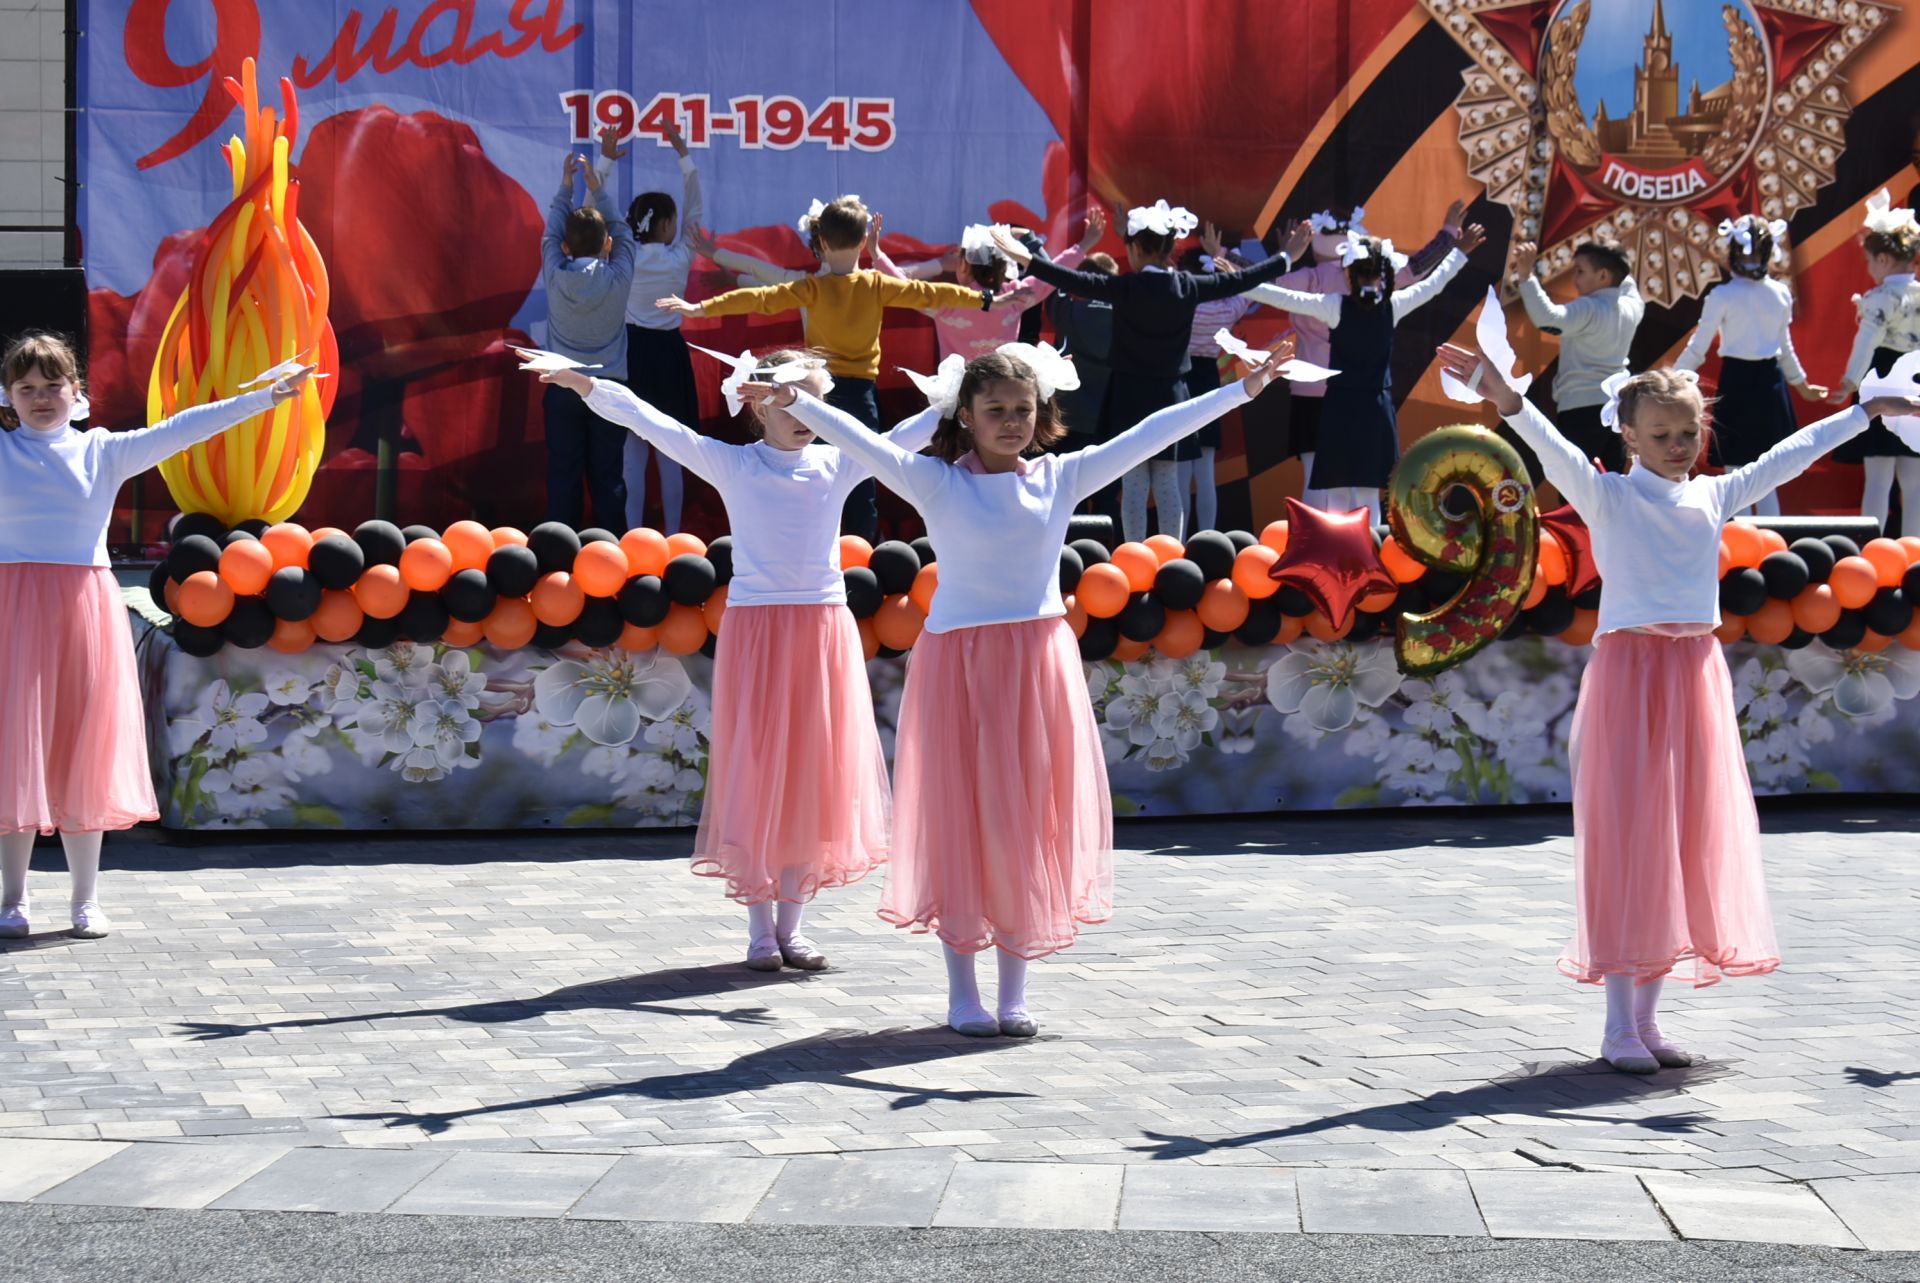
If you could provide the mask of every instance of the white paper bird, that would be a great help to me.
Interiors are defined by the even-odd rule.
[[[540,373],[554,372],[575,369],[594,370],[604,368],[599,364],[584,364],[558,353],[537,349],[511,347],[512,351],[524,362],[518,367],[521,371]]]
[[[1489,286],[1486,299],[1476,325],[1476,340],[1484,359],[1489,366],[1506,378],[1515,391],[1523,395],[1530,388],[1533,376],[1529,374],[1512,375],[1517,359],[1510,342],[1506,314],[1493,287]],[[1449,398],[1467,404],[1474,404],[1486,399],[1443,370],[1441,380],[1443,390]]]
[[[744,403],[740,395],[740,388],[757,373],[764,373],[768,381],[779,385],[802,381],[821,366],[821,362],[812,358],[791,361],[762,369],[759,357],[750,351],[734,356],[689,343],[691,349],[705,354],[731,368],[731,373],[722,381],[721,390],[731,414],[738,415]]]
[[[1214,334],[1214,340],[1224,352],[1252,367],[1258,367],[1271,358],[1273,352],[1253,347],[1223,327]],[[1341,371],[1296,358],[1292,358],[1279,365],[1277,372],[1280,377],[1292,382],[1320,382],[1338,375]]]
[[[1885,375],[1870,374],[1863,381],[1859,390],[1860,401],[1864,402],[1880,397],[1920,398],[1920,349],[1901,356]],[[1911,449],[1920,451],[1920,415],[1884,417],[1881,422]]]

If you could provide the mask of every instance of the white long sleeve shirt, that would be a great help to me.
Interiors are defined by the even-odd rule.
[[[1920,349],[1920,286],[1911,272],[1888,275],[1876,288],[1858,297],[1859,325],[1845,372],[1845,382],[1857,388],[1870,372],[1873,353],[1876,348],[1885,347],[1904,352]]]
[[[1330,330],[1338,327],[1345,294],[1298,291],[1270,283],[1254,286],[1246,292],[1245,297],[1276,308],[1311,317],[1321,322]],[[1434,271],[1421,280],[1394,290],[1391,295],[1394,322],[1398,324],[1407,314],[1435,298],[1467,262],[1466,256],[1456,249],[1449,252]]]
[[[1703,302],[1700,322],[1674,365],[1681,370],[1698,370],[1717,335],[1722,359],[1758,361],[1777,359],[1789,383],[1802,384],[1807,378],[1792,344],[1790,326],[1795,304],[1790,288],[1782,281],[1736,276],[1712,288]]]
[[[273,407],[272,389],[264,388],[226,400],[192,407],[146,429],[116,432],[100,428],[81,431],[68,424],[47,432],[23,425],[0,435],[0,563],[38,563],[108,567],[106,535],[121,484],[173,455]]]
[[[988,475],[929,456],[912,455],[893,442],[873,435],[851,417],[802,392],[789,412],[871,469],[886,486],[909,500],[924,517],[931,540],[940,552],[940,582],[926,627],[931,633],[1062,616],[1066,613],[1058,582],[1058,562],[1075,506],[1147,459],[1250,399],[1237,379],[1218,390],[1158,412],[1107,442],[1080,451],[1022,459],[1018,471]]]
[[[703,188],[691,156],[680,156],[677,163],[683,178],[683,196],[677,211],[676,239],[671,242],[636,242],[633,274],[625,310],[625,323],[646,329],[665,330],[681,328],[681,315],[654,307],[655,299],[684,294],[695,255],[684,232],[704,221]],[[614,163],[603,155],[596,160],[596,169],[604,183]]]
[[[1530,402],[1505,420],[1540,457],[1546,477],[1567,498],[1592,531],[1595,561],[1604,584],[1597,633],[1662,625],[1719,625],[1719,553],[1722,526],[1731,518],[1869,426],[1868,416],[1857,405],[1788,436],[1750,465],[1715,476],[1698,476],[1674,483],[1637,464],[1624,473],[1602,473]]]
[[[603,418],[626,427],[718,489],[727,509],[733,534],[733,576],[728,589],[728,607],[786,604],[845,604],[846,598],[838,541],[842,505],[854,486],[871,475],[863,463],[830,445],[812,444],[796,451],[780,450],[763,441],[740,446],[706,437],[665,415],[618,383],[596,379],[586,404]],[[885,439],[910,456],[929,444],[940,417],[930,409],[896,427]]]
[[[1604,405],[1608,399],[1601,386],[1607,377],[1627,369],[1632,340],[1645,313],[1645,305],[1631,276],[1619,286],[1601,289],[1561,304],[1554,303],[1536,278],[1529,276],[1521,283],[1519,294],[1527,314],[1536,327],[1559,332],[1560,344],[1553,389],[1556,405],[1562,410]]]

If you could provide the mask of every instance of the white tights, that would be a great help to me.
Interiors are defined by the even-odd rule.
[[[1881,524],[1883,532],[1889,535],[1894,533],[1886,529],[1891,506],[1891,487],[1897,483],[1901,492],[1903,511],[1902,532],[1920,533],[1920,457],[1870,456],[1864,460],[1864,486],[1861,508],[1862,515],[1875,517]]]
[[[651,451],[647,442],[636,434],[629,434],[623,446],[623,477],[626,488],[626,520],[629,530],[644,526],[647,492],[647,465]],[[683,509],[683,477],[681,465],[661,453],[657,461],[661,482],[664,533],[672,534],[680,531]]]
[[[1630,1036],[1650,1044],[1663,1039],[1657,1021],[1657,1009],[1665,977],[1638,984],[1634,976],[1610,974],[1605,977],[1607,1016],[1603,1040],[1607,1044]]]
[[[1150,486],[1158,515],[1159,531],[1178,539],[1184,538],[1185,503],[1180,488],[1180,464],[1173,461],[1154,460],[1128,471],[1122,478],[1122,528],[1124,540],[1137,542],[1147,538],[1147,497]]]
[[[1179,462],[1179,487],[1183,500],[1191,494],[1191,504],[1186,509],[1186,528],[1191,531],[1212,530],[1217,526],[1217,493],[1215,464],[1216,450],[1210,447],[1201,447],[1200,459]]]
[[[70,870],[71,900],[74,906],[96,900],[103,836],[101,832],[61,832],[60,836]],[[29,831],[0,834],[0,908],[27,904],[27,880],[35,834]]]
[[[1335,487],[1323,490],[1309,491],[1317,500],[1309,505],[1324,511],[1344,513],[1360,508],[1365,508],[1369,511],[1371,524],[1378,525],[1381,521],[1381,490],[1364,487]]]
[[[791,942],[799,932],[806,906],[799,898],[800,877],[798,869],[782,870],[780,885],[780,899],[776,909],[772,901],[748,905],[750,945],[756,945],[766,941]]]
[[[949,1024],[988,1020],[980,995],[975,968],[975,954],[958,952],[952,946],[942,944],[949,981]],[[996,953],[998,965],[997,1017],[1003,1020],[1027,1016],[1025,987],[1028,967],[1027,960],[999,949]]]

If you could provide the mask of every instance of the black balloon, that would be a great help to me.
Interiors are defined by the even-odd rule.
[[[1557,636],[1572,625],[1574,617],[1574,605],[1562,586],[1550,589],[1537,605],[1525,612],[1528,627],[1535,632],[1547,636]]]
[[[573,640],[573,625],[553,625],[538,623],[531,644],[539,649],[552,651],[559,648]]]
[[[1601,604],[1602,598],[1603,585],[1597,584],[1576,595],[1572,599],[1574,605],[1579,609],[1598,610]]]
[[[319,607],[322,595],[322,583],[309,569],[286,565],[272,574],[265,595],[268,607],[275,618],[293,621],[301,621],[310,618]]]
[[[1824,540],[1808,536],[1794,541],[1788,550],[1801,558],[1807,568],[1810,583],[1819,584],[1827,581],[1837,558],[1833,547]]]
[[[1106,659],[1113,653],[1120,637],[1115,621],[1109,618],[1089,618],[1086,629],[1078,640],[1078,647],[1083,660],[1091,662]]]
[[[165,588],[170,579],[167,562],[163,560],[156,563],[151,569],[147,587],[155,607],[163,611],[167,610],[165,599]]]
[[[1814,635],[1796,625],[1790,632],[1788,636],[1779,643],[1782,648],[1793,650],[1804,648],[1814,640]]]
[[[909,653],[905,650],[880,645],[877,651],[877,658],[888,659],[896,658]],[[714,640],[710,637],[709,644]]]
[[[330,535],[315,542],[309,553],[308,566],[323,588],[338,590],[348,589],[355,583],[363,572],[367,563],[363,549],[358,542],[343,535]]]
[[[1809,564],[1798,553],[1788,550],[1773,552],[1764,557],[1758,569],[1764,581],[1768,596],[1790,600],[1808,586],[1811,577]]]
[[[616,603],[610,598],[589,597],[572,626],[576,638],[588,647],[601,648],[613,645],[620,637],[626,624]]]
[[[924,535],[911,542],[910,546],[920,561],[921,565],[933,564],[937,559],[931,540]]]
[[[181,651],[197,658],[208,658],[218,652],[226,642],[219,627],[203,627],[194,625],[183,619],[175,619],[172,628],[174,640]]]
[[[1397,592],[1394,610],[1401,613],[1424,614],[1429,607],[1426,595],[1418,580],[1400,585]]]
[[[1834,553],[1836,558],[1860,555],[1860,545],[1845,535],[1833,534],[1824,537],[1824,541]]]
[[[1106,563],[1111,560],[1109,552],[1098,540],[1088,538],[1073,541],[1066,545],[1074,550],[1081,560],[1083,568]]]
[[[407,603],[396,618],[400,636],[415,643],[429,643],[439,640],[444,634],[449,622],[449,612],[437,593],[416,590],[411,592]]]
[[[1224,532],[1235,549],[1236,555],[1241,551],[1258,543],[1257,537],[1248,531],[1236,529]]]
[[[260,597],[236,597],[231,611],[219,627],[227,643],[243,649],[253,649],[261,647],[272,637],[276,622],[265,601]]]
[[[1290,584],[1283,584],[1274,596],[1264,599],[1275,603],[1280,613],[1288,617],[1303,618],[1313,613],[1316,608],[1311,598],[1298,588]]]
[[[1355,610],[1353,621],[1345,640],[1356,642],[1370,640],[1379,635],[1385,626],[1388,632],[1392,628],[1384,622],[1389,618],[1388,612],[1372,612]]]
[[[590,543],[601,542],[618,542],[618,536],[604,528],[595,527],[582,530],[578,533],[579,543],[583,546]]]
[[[706,556],[715,571],[716,587],[729,584],[734,574],[733,559],[734,544],[732,535],[722,535],[707,546]]]
[[[453,574],[439,592],[452,619],[468,623],[476,623],[485,620],[496,605],[498,595],[490,583],[487,572],[469,567]]]
[[[849,567],[843,573],[849,609],[857,620],[869,618],[877,612],[884,600],[884,595],[877,578],[869,567]]]
[[[1862,611],[1867,627],[1884,636],[1893,637],[1905,631],[1913,620],[1914,608],[1901,588],[1882,587]]]
[[[250,518],[237,523],[236,528],[252,534],[257,537],[270,527],[270,523],[260,518]]]
[[[407,542],[403,532],[392,523],[380,520],[369,520],[358,526],[353,533],[353,539],[363,551],[366,566],[385,564],[397,566]]]
[[[1166,608],[1151,592],[1132,594],[1128,603],[1115,618],[1121,635],[1129,640],[1140,642],[1149,642],[1160,633],[1165,624]]]
[[[1209,651],[1216,650],[1227,643],[1234,635],[1230,632],[1223,632],[1204,627],[1203,634],[1202,649]]]
[[[1059,588],[1064,595],[1074,592],[1084,571],[1084,565],[1076,552],[1070,547],[1063,546],[1059,557]]]
[[[717,656],[717,635],[710,632],[699,648],[699,653],[711,660]]]
[[[371,650],[384,649],[400,638],[398,618],[382,619],[366,616],[354,639],[359,646]]]
[[[668,562],[662,580],[667,595],[673,602],[700,607],[716,589],[716,578],[713,565],[703,554],[685,553],[676,556]]]
[[[1243,644],[1249,646],[1263,646],[1272,642],[1282,627],[1283,614],[1276,595],[1268,598],[1250,600],[1248,617],[1234,632],[1234,637]]]
[[[885,541],[874,548],[868,564],[889,596],[909,592],[921,567],[919,559],[909,544],[899,541]]]
[[[1908,601],[1920,603],[1920,562],[1909,566],[1903,577],[1901,585],[1901,591]],[[1920,507],[1920,498],[1916,498],[1916,505]]]
[[[258,536],[246,529],[236,528],[221,535],[218,541],[223,549],[237,543],[244,542],[258,542]]]
[[[650,575],[631,577],[623,586],[615,600],[618,608],[626,621],[639,627],[653,627],[665,620],[673,603],[666,593],[659,577]]]
[[[421,524],[413,524],[403,528],[401,532],[404,539],[408,545],[423,539],[439,539],[439,532],[432,527]]]
[[[217,540],[226,532],[226,527],[218,518],[209,513],[202,512],[184,514],[173,524],[169,542],[177,543],[193,535],[202,535]]]
[[[1760,570],[1749,567],[1736,567],[1728,572],[1721,582],[1719,593],[1720,606],[1723,612],[1743,616],[1751,615],[1762,607],[1768,598],[1768,585]]]
[[[176,583],[182,582],[192,574],[202,571],[217,572],[222,548],[214,539],[206,535],[194,534],[175,541],[169,551],[166,562],[169,575]]]
[[[497,548],[489,555],[485,574],[489,585],[498,596],[523,597],[530,593],[542,574],[537,558],[528,546],[508,544]]]
[[[544,575],[560,571],[571,572],[581,547],[580,536],[570,527],[560,522],[543,522],[529,533],[527,546],[537,559],[539,574]]]
[[[1430,570],[1418,580],[1424,585],[1430,602],[1437,606],[1449,601],[1461,591],[1468,579],[1466,575],[1436,570]]]
[[[1852,649],[1864,640],[1868,625],[1864,613],[1858,610],[1843,610],[1840,620],[1831,628],[1821,634],[1821,640],[1829,647],[1838,650]]]
[[[1167,610],[1190,610],[1197,606],[1205,589],[1207,577],[1199,565],[1189,559],[1182,557],[1169,560],[1160,565],[1156,573],[1153,594]]]
[[[1213,530],[1203,530],[1195,533],[1185,544],[1184,557],[1198,566],[1207,581],[1229,578],[1239,550],[1225,533]]]

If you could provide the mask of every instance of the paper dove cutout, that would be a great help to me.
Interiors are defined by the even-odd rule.
[[[1256,368],[1272,357],[1272,352],[1255,348],[1223,328],[1214,333],[1214,340],[1224,352]],[[1328,368],[1297,358],[1292,358],[1282,363],[1277,371],[1280,377],[1291,382],[1320,382],[1340,374],[1339,370]]]
[[[739,388],[761,369],[760,358],[750,351],[733,356],[689,343],[688,348],[703,353],[732,368],[729,376],[722,381],[721,389],[731,414],[738,415],[744,404]],[[777,385],[804,381],[821,363],[813,359],[802,359],[764,368],[770,380]]]
[[[1511,346],[1505,312],[1493,287],[1489,286],[1486,300],[1476,324],[1476,341],[1486,363],[1500,374],[1506,377],[1515,391],[1523,395],[1531,387],[1532,374],[1512,375],[1517,358]],[[1441,374],[1442,389],[1449,398],[1467,404],[1474,404],[1486,399],[1443,370]]]
[[[244,391],[268,384],[273,384],[294,373],[306,364],[306,353],[282,362],[262,372],[250,379],[238,385],[240,390]],[[330,376],[317,372],[309,376],[316,379]]]
[[[512,351],[524,361],[518,368],[522,371],[541,373],[575,369],[602,369],[603,365],[581,363],[558,353],[537,349],[511,347]]]
[[[1864,402],[1880,397],[1920,397],[1920,350],[1901,356],[1885,375],[1869,374],[1859,387],[1859,399]],[[1884,417],[1881,422],[1911,449],[1920,451],[1920,415]]]

